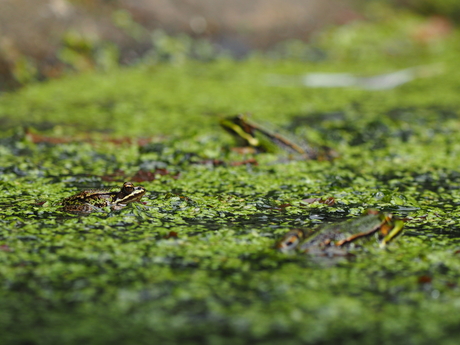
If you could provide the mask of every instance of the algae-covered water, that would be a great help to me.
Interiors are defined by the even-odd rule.
[[[460,224],[459,113],[460,70],[454,41],[438,49],[419,47],[396,56],[379,52],[368,61],[352,54],[315,62],[257,56],[238,62],[222,58],[208,63],[188,61],[178,64],[145,64],[127,69],[76,76],[27,87],[16,93],[0,95],[0,122],[4,129],[0,143],[0,333],[3,344],[245,344],[249,343],[272,344],[457,344],[460,337]],[[372,243],[349,259],[331,260],[300,254],[282,254],[273,249],[276,242],[291,228],[309,229],[315,225],[352,219],[370,207],[406,218],[405,232],[384,250]],[[233,139],[219,127],[220,118],[241,113],[252,114],[251,120],[279,127],[302,141],[332,147],[338,154],[332,161],[299,160],[281,151],[259,154],[235,152]],[[385,91],[369,91],[356,88],[311,88],[271,85],[269,74],[298,75],[311,72],[343,72],[379,74],[417,65],[441,63],[443,73]],[[58,202],[84,188],[120,187],[124,180],[143,185],[148,191],[141,204],[133,204],[118,212],[108,210],[84,216],[65,214]],[[311,202],[315,199],[333,198],[334,203]]]

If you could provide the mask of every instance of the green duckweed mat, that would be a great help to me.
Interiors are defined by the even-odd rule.
[[[422,47],[399,56],[366,50],[355,56],[351,53],[317,62],[255,56],[240,62],[224,59],[203,63],[188,61],[176,64],[149,64],[104,73],[93,73],[29,86],[16,93],[0,95],[0,122],[4,128],[0,142],[0,335],[2,344],[428,344],[457,344],[460,339],[460,172],[459,168],[460,142],[460,72],[457,47],[454,41],[438,49]],[[407,219],[405,232],[384,250],[372,243],[350,259],[332,260],[300,254],[277,253],[273,245],[291,228],[307,229],[316,225],[353,219],[369,208],[390,212]],[[300,161],[281,151],[256,155],[235,153],[233,139],[218,126],[221,117],[250,112],[254,122],[267,123],[317,145],[330,145],[339,155],[332,161]],[[444,73],[430,78],[422,78],[390,90],[368,91],[355,88],[311,88],[270,85],[268,74],[298,75],[313,72],[350,72],[368,75],[385,73],[412,66],[439,63]],[[148,189],[142,204],[133,204],[118,212],[105,211],[84,216],[70,215],[60,211],[59,201],[85,188],[118,187],[130,179]],[[313,198],[335,200],[331,203],[312,202]]]

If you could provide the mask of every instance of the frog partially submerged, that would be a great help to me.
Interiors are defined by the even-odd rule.
[[[113,210],[119,210],[124,207],[129,203],[138,201],[142,198],[146,191],[141,185],[136,187],[130,182],[125,182],[120,191],[102,190],[86,190],[64,199],[61,203],[63,211],[74,213],[88,213],[100,211],[105,207],[109,207]]]
[[[384,247],[403,231],[404,221],[389,213],[383,213],[373,210],[369,210],[366,214],[358,218],[343,222],[329,225],[308,231],[297,229],[291,230],[276,244],[276,248],[282,252],[287,252],[295,250],[304,253],[308,253],[313,255],[338,256],[348,254],[348,248],[357,241],[376,234],[380,243],[380,247]]]
[[[244,147],[249,147],[253,148],[255,152],[266,152],[271,151],[269,147],[273,145],[291,153],[296,154],[305,159],[329,160],[335,157],[336,153],[328,147],[323,146],[319,147],[313,147],[304,143],[305,144],[298,144],[284,136],[269,130],[251,121],[244,115],[235,116],[224,118],[220,123],[223,128],[236,138],[237,144]],[[266,140],[264,140],[256,135],[260,133]]]

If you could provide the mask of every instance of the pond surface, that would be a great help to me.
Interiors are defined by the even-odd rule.
[[[265,72],[298,74],[319,66],[254,58],[244,62],[218,61],[210,64],[158,65],[116,71],[106,75],[90,74],[34,86],[0,98],[0,119],[7,129],[0,140],[0,332],[9,343],[52,344],[108,343],[122,339],[122,343],[249,343],[400,343],[454,343],[458,336],[460,297],[460,221],[459,116],[459,70],[452,62],[443,78],[422,79],[392,91],[374,92],[352,89],[312,89],[272,87],[264,83]],[[274,249],[275,243],[291,228],[311,229],[316,226],[356,218],[369,208],[390,212],[406,220],[405,232],[383,250],[375,243],[358,252],[352,259],[322,260],[303,254],[282,254]],[[238,153],[233,139],[218,126],[221,117],[250,112],[254,122],[268,123],[307,143],[332,147],[338,156],[330,161],[300,160],[281,150],[270,153]],[[120,211],[105,210],[84,216],[62,213],[59,202],[85,188],[120,188],[125,180],[147,188],[141,203],[131,204]],[[381,63],[390,70],[392,61]]]

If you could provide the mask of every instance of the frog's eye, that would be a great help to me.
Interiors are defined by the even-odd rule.
[[[123,186],[123,191],[128,194],[133,192],[134,188],[134,187],[133,183],[129,182],[125,182]]]
[[[300,241],[304,236],[303,232],[299,229],[295,229],[290,231],[276,244],[276,248],[281,251],[288,251],[293,249],[296,248]]]

